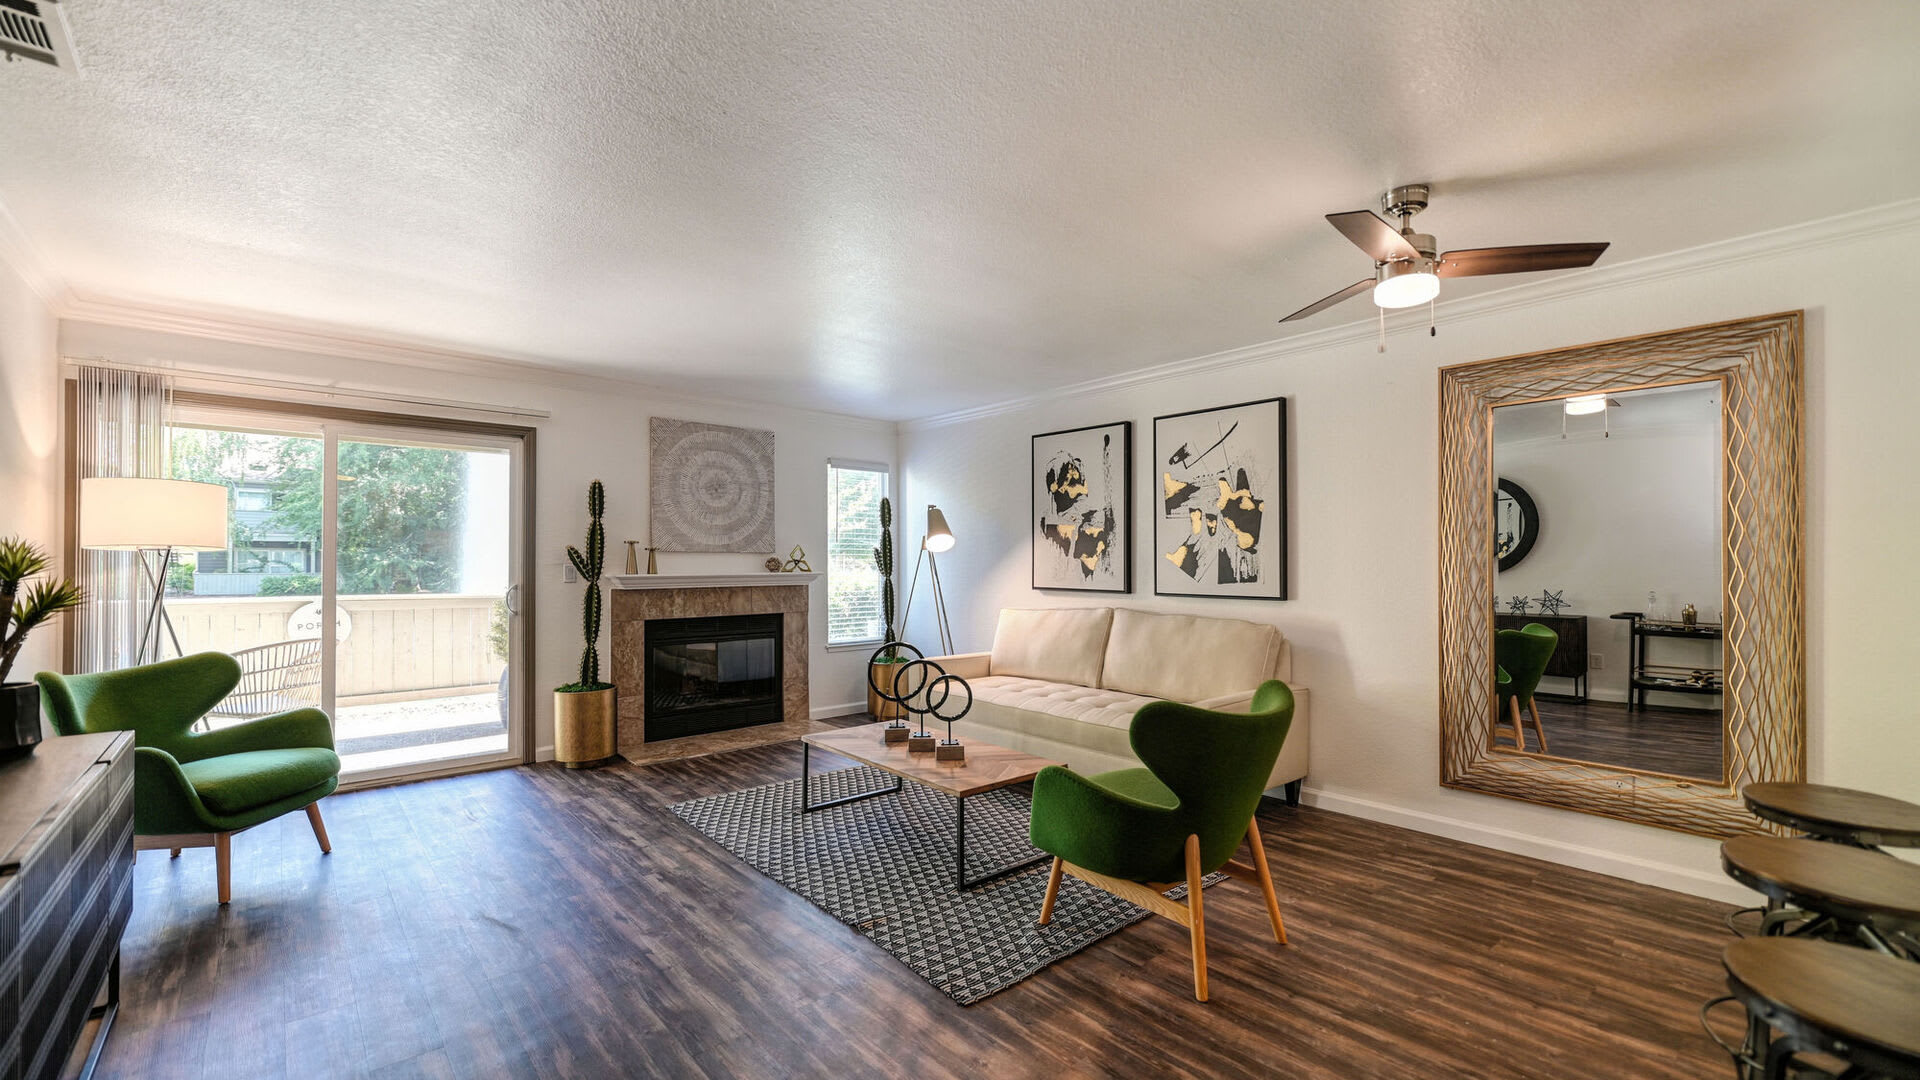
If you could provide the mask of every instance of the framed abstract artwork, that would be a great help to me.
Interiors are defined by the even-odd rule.
[[[732,552],[765,553],[774,551],[774,432],[655,417],[649,420],[650,452],[650,536],[653,547],[672,552]]]
[[[1274,398],[1154,418],[1153,440],[1156,503],[1154,578],[1155,594],[1281,600],[1287,599],[1287,520],[1285,398]]]
[[[1033,588],[1118,593],[1131,593],[1132,531],[1131,421],[1034,435],[1031,444],[1033,519],[1032,580]]]

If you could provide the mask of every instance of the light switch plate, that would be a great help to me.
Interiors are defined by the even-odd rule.
[[[1603,670],[1604,666],[1602,654],[1596,653],[1591,653],[1589,667],[1593,671]]]
[[[579,579],[577,573],[570,560],[563,562],[563,582],[568,584],[577,583]]]

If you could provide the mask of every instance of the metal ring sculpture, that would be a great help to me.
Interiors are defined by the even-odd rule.
[[[943,672],[927,684],[925,696],[929,699],[929,713],[947,725],[947,745],[956,745],[952,733],[952,724],[963,717],[970,710],[974,700],[970,685],[963,677]],[[954,687],[966,692],[966,701],[955,714],[947,715],[939,710],[950,700]],[[932,691],[936,686],[941,688],[942,692],[938,703],[931,703]]]
[[[905,711],[916,716],[914,736],[931,736],[925,729],[924,716],[937,714],[937,709],[945,704],[950,691],[944,687],[939,702],[932,699],[932,688],[951,678],[937,662],[921,658],[900,665],[893,678],[894,695],[888,695],[888,700],[898,703]],[[902,680],[917,670],[920,676],[919,684],[906,692],[901,692]],[[914,703],[917,699],[925,707],[917,707]]]
[[[923,655],[918,648],[906,642],[894,640],[886,642],[871,655],[868,662],[868,682],[870,690],[885,701],[906,708],[904,700],[888,691],[898,688],[898,672],[896,672],[891,686],[887,689],[880,688],[875,679],[877,663],[885,653],[890,658],[898,655],[902,651],[910,651],[918,659],[923,659]],[[899,719],[895,717],[894,724],[900,724]]]

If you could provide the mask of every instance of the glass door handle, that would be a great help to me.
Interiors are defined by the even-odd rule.
[[[516,582],[507,589],[503,599],[507,610],[509,614],[516,617],[521,614],[519,603],[520,585]]]

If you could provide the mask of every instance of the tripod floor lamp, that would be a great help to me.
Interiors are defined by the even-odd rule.
[[[943,514],[935,505],[929,504],[927,511],[927,527],[901,619],[902,632],[904,636],[922,564],[929,564],[936,624],[942,653],[949,655],[955,653],[937,565],[937,553],[948,551],[954,546],[955,541]]]
[[[184,654],[165,608],[166,574],[175,551],[225,551],[228,546],[228,492],[223,485],[157,478],[88,477],[80,480],[80,546],[86,549],[134,552],[152,594],[133,659],[135,665],[160,660],[162,655],[161,630],[171,638],[176,654]]]

